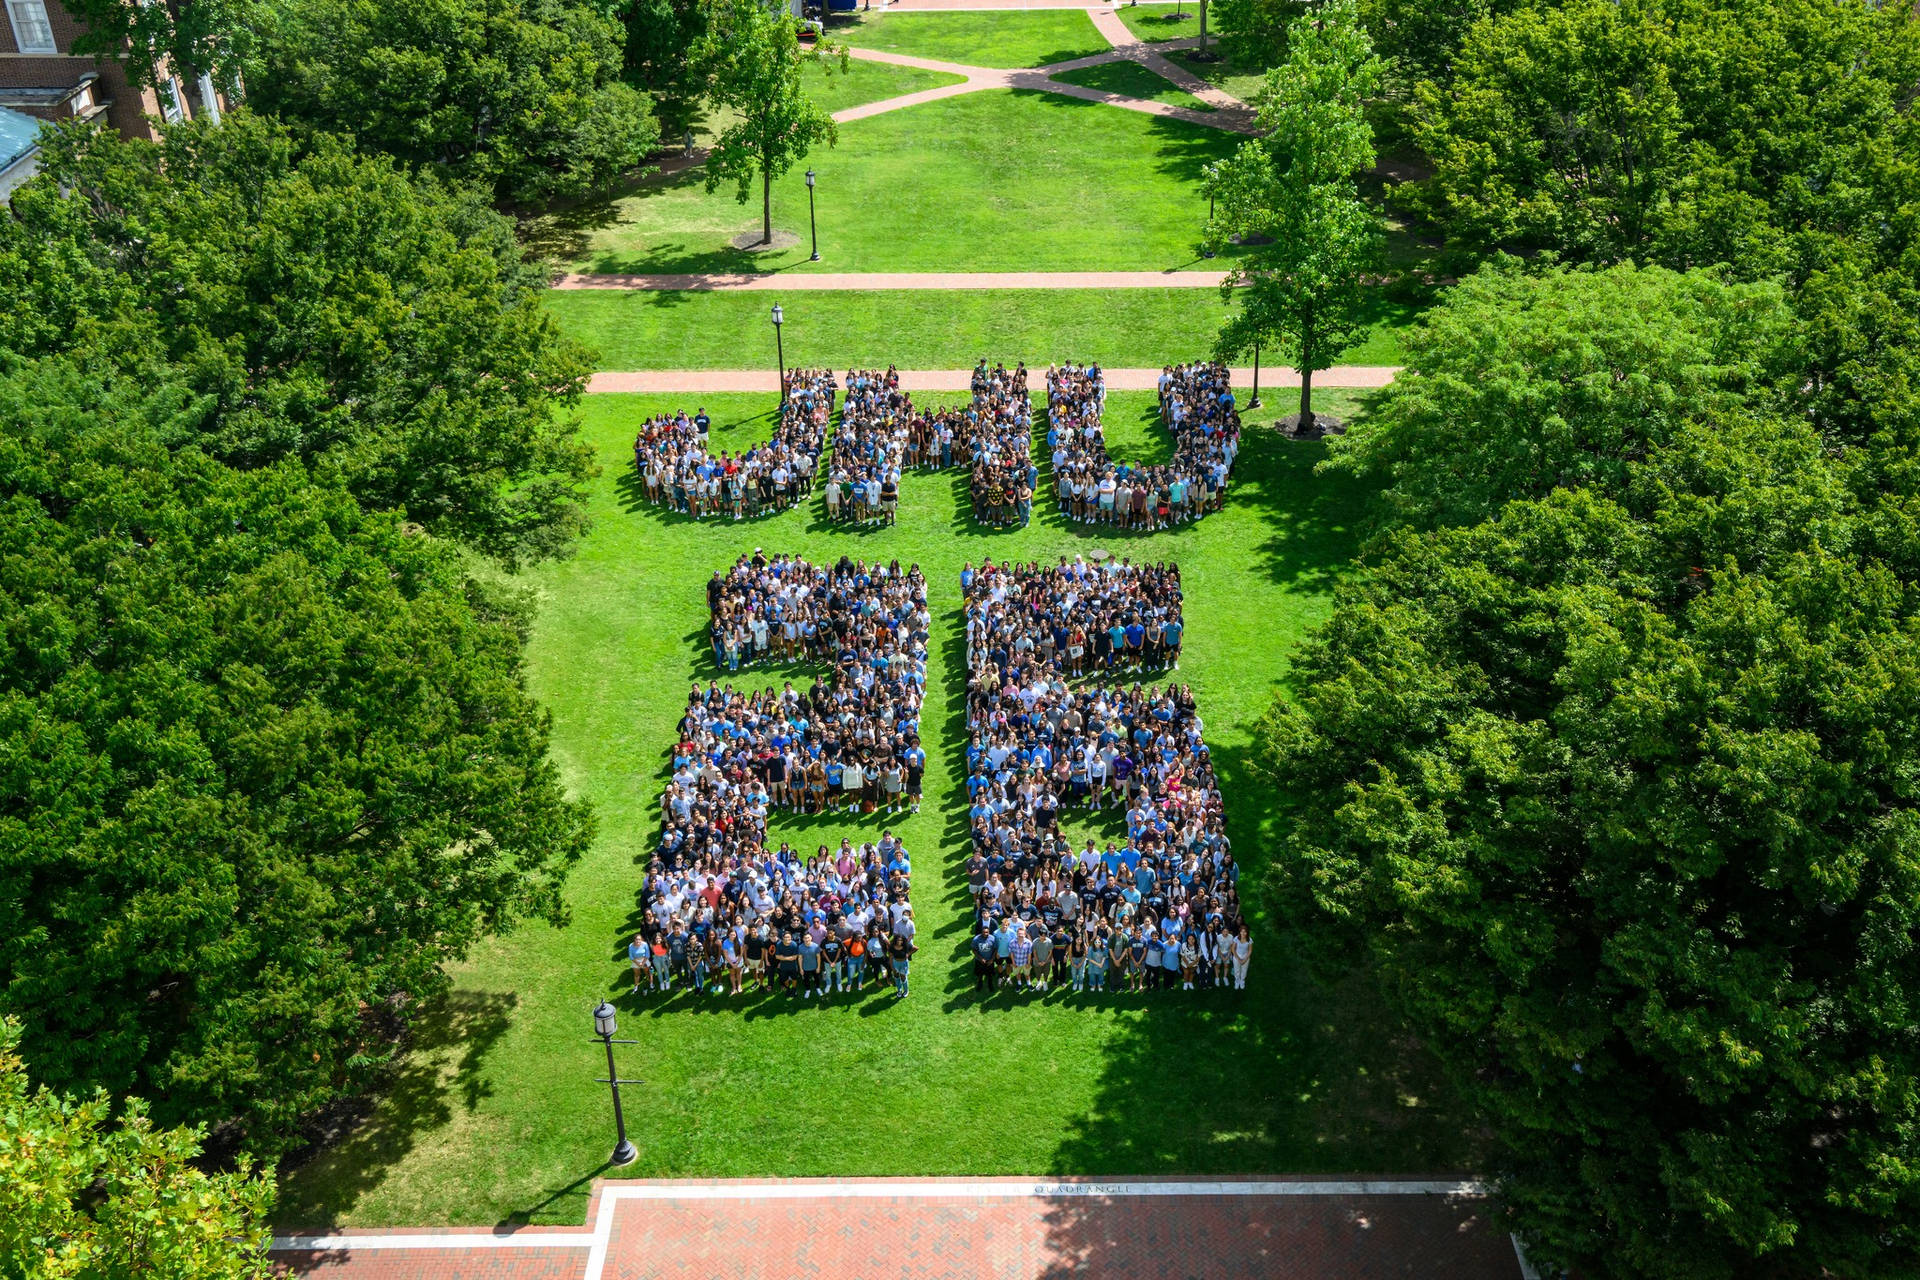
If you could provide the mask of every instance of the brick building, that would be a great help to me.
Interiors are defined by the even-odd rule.
[[[0,155],[0,199],[34,172],[34,138],[40,122],[76,117],[101,122],[130,137],[153,137],[155,120],[175,120],[207,112],[217,121],[223,102],[206,76],[190,84],[177,75],[163,74],[163,87],[134,90],[118,62],[72,53],[73,43],[85,29],[58,0],[0,0]]]

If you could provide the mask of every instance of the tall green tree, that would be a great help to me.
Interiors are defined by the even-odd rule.
[[[1232,235],[1265,243],[1238,261],[1221,287],[1224,298],[1242,303],[1215,341],[1217,354],[1229,359],[1264,341],[1277,343],[1301,372],[1300,427],[1312,429],[1312,373],[1328,366],[1363,332],[1368,275],[1377,265],[1382,241],[1379,219],[1358,195],[1357,174],[1374,163],[1373,133],[1364,109],[1379,87],[1383,68],[1358,20],[1355,0],[1327,0],[1296,19],[1289,29],[1286,61],[1268,72],[1258,108],[1261,138],[1247,142],[1209,174],[1208,185],[1217,205],[1207,235],[1214,244]]]
[[[696,62],[706,70],[712,103],[734,112],[735,120],[715,140],[706,163],[706,188],[710,193],[727,181],[736,184],[737,199],[745,204],[757,176],[762,190],[763,245],[772,242],[770,183],[803,159],[817,142],[836,143],[838,130],[830,115],[812,101],[804,89],[803,70],[810,63],[833,70],[832,49],[821,41],[803,50],[798,41],[794,20],[783,6],[762,0],[713,0],[709,29],[696,48]],[[846,54],[840,50],[837,62],[844,69]]]
[[[1482,525],[1392,536],[1346,589],[1320,636],[1296,661],[1296,690],[1262,729],[1262,760],[1294,804],[1271,895],[1320,961],[1339,968],[1362,958],[1501,1143],[1499,1190],[1536,1261],[1606,1279],[1728,1280],[1756,1276],[1902,1277],[1920,1268],[1920,1054],[1912,1012],[1920,995],[1920,814],[1912,781],[1920,751],[1920,620],[1915,586],[1868,553],[1845,469],[1803,420],[1733,416],[1684,426],[1631,472],[1617,500],[1588,487],[1510,503]]]
[[[110,1103],[103,1093],[79,1102],[28,1082],[26,1066],[16,1051],[21,1032],[18,1020],[0,1017],[0,1272],[13,1280],[107,1280],[148,1276],[184,1280],[266,1280],[272,1273],[266,1251],[274,1187],[270,1179],[254,1176],[244,1156],[236,1173],[207,1174],[195,1166],[203,1134],[196,1129],[156,1129],[139,1099],[131,1100],[117,1123],[109,1121]]]
[[[245,469],[295,457],[341,480],[370,507],[399,509],[416,522],[496,555],[521,558],[559,553],[583,524],[580,491],[593,466],[575,415],[591,362],[541,308],[542,274],[524,260],[509,223],[471,196],[320,134],[300,153],[285,128],[240,110],[215,129],[202,121],[171,129],[159,146],[71,126],[43,146],[41,176],[15,192],[0,222],[0,347],[22,358],[74,350],[147,376],[156,362],[196,393],[190,409],[168,425],[169,436]]]
[[[414,1008],[446,987],[445,966],[521,919],[565,920],[559,886],[592,837],[591,813],[566,797],[547,750],[548,718],[523,689],[521,655],[526,617],[519,607],[470,581],[455,550],[385,514],[366,514],[341,485],[315,480],[292,458],[244,474],[167,439],[199,413],[204,393],[158,369],[140,377],[105,374],[81,354],[24,362],[0,381],[0,922],[0,1011],[19,1017],[36,1078],[55,1087],[148,1096],[160,1123],[231,1124],[256,1151],[282,1148],[306,1112],[372,1084]]]
[[[1514,499],[1542,497],[1558,487],[1593,487],[1613,498],[1623,492],[1634,463],[1643,460],[1689,420],[1745,408],[1771,411],[1793,402],[1801,373],[1793,315],[1777,283],[1736,284],[1708,272],[1676,273],[1663,268],[1537,269],[1501,256],[1448,291],[1409,336],[1406,369],[1345,436],[1330,442],[1330,465],[1382,484],[1390,519],[1417,527],[1477,523]]]
[[[567,0],[425,0],[402,4],[365,0],[260,0],[258,72],[250,81],[248,101],[258,109],[327,133],[353,135],[362,146],[484,186],[496,199],[531,205],[603,191],[641,164],[660,136],[649,98],[623,81],[622,28],[596,6]]]

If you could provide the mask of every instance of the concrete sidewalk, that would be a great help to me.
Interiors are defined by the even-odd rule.
[[[778,381],[773,370],[667,370],[663,371],[612,371],[593,374],[588,389],[590,393],[671,393],[691,395],[743,392],[778,393]],[[1377,389],[1391,383],[1400,368],[1392,366],[1338,366],[1315,373],[1314,386],[1326,389]],[[966,391],[970,385],[972,369],[953,370],[900,370],[902,389],[915,392]],[[1153,390],[1157,388],[1160,368],[1109,368],[1104,370],[1109,390]],[[1281,366],[1260,368],[1260,384],[1263,389],[1299,388],[1300,380],[1297,371]],[[1253,382],[1251,366],[1234,368],[1231,372],[1234,387],[1250,391]],[[1030,366],[1029,390],[1044,394],[1043,366]]]

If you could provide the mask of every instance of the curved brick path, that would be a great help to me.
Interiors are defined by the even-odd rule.
[[[587,390],[591,393],[664,393],[707,394],[731,392],[777,392],[779,383],[772,370],[660,370],[656,371],[610,371],[593,374]],[[1376,389],[1388,385],[1399,371],[1398,366],[1338,366],[1316,372],[1314,386],[1324,389]],[[969,389],[972,370],[900,370],[901,388],[908,391],[964,391]],[[1161,372],[1160,368],[1108,368],[1104,370],[1109,390],[1155,390]],[[1259,375],[1262,388],[1282,389],[1299,387],[1299,374],[1290,368],[1263,366]],[[1252,367],[1237,367],[1232,370],[1233,385],[1240,388],[1252,387]]]
[[[528,1228],[515,1231],[377,1232],[276,1239],[274,1262],[286,1272],[335,1280],[705,1280],[906,1280],[910,1277],[1003,1280],[1073,1277],[1232,1280],[1254,1276],[1286,1280],[1367,1280],[1398,1276],[1428,1280],[1518,1280],[1524,1274],[1511,1240],[1494,1222],[1482,1188],[1472,1182],[1233,1180],[854,1179],[704,1182],[598,1181],[585,1228]]]

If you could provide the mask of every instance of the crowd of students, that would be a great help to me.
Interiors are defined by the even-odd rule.
[[[708,451],[709,418],[703,407],[690,417],[683,411],[656,416],[643,424],[634,441],[635,462],[648,502],[665,505],[697,519],[731,514],[735,521],[785,509],[810,494],[835,400],[836,383],[831,371],[795,369],[783,375],[786,393],[779,411],[779,421],[772,438],[738,453]]]
[[[1113,460],[1106,451],[1102,421],[1106,395],[1103,372],[1097,364],[1049,367],[1047,445],[1052,461],[1056,495],[1062,512],[1074,520],[1148,532],[1196,519],[1221,505],[1239,446],[1240,422],[1226,366],[1211,361],[1165,366],[1158,381],[1159,416],[1176,438],[1171,463],[1138,468]]]
[[[715,659],[732,672],[759,662],[824,663],[830,668],[807,690],[711,683],[693,688],[677,732],[671,778],[662,797],[662,836],[644,885],[644,925],[630,947],[635,986],[669,993],[677,982],[700,991],[759,984],[810,997],[883,977],[904,997],[914,945],[908,853],[891,832],[856,847],[850,838],[805,857],[786,843],[769,853],[766,841],[769,812],[911,812],[920,802],[926,758],[919,735],[931,617],[919,568],[842,559],[828,568],[757,550],[709,581],[710,631]]]
[[[897,369],[847,371],[847,398],[829,457],[826,499],[829,518],[840,523],[894,523],[901,477],[906,470],[950,468],[958,461],[969,468],[972,505],[976,518],[986,524],[1025,525],[1038,472],[1030,456],[1032,417],[1025,365],[989,367],[982,359],[970,379],[971,399],[967,405],[931,410],[917,408],[901,386]]]
[[[1178,567],[1169,565],[1091,564],[1078,558],[1049,567],[986,564],[962,570],[967,632],[967,783],[972,850],[966,872],[975,907],[974,974],[978,986],[1105,988],[1110,980],[1127,989],[1243,985],[1251,952],[1219,787],[1191,690],[1184,685],[1068,684],[1070,675],[1139,672],[1177,664],[1182,624]],[[1076,850],[1060,829],[1061,814],[1069,808],[1115,811],[1124,823],[1125,835]]]
[[[1079,556],[1069,563],[1063,556],[1055,566],[1028,565],[1016,568],[987,561],[984,569],[963,566],[964,622],[969,653],[992,665],[999,680],[1023,681],[1034,674],[1082,676],[1092,672],[1136,672],[1178,667],[1184,630],[1180,569],[1171,563],[1133,565],[1127,558],[1094,566]]]

